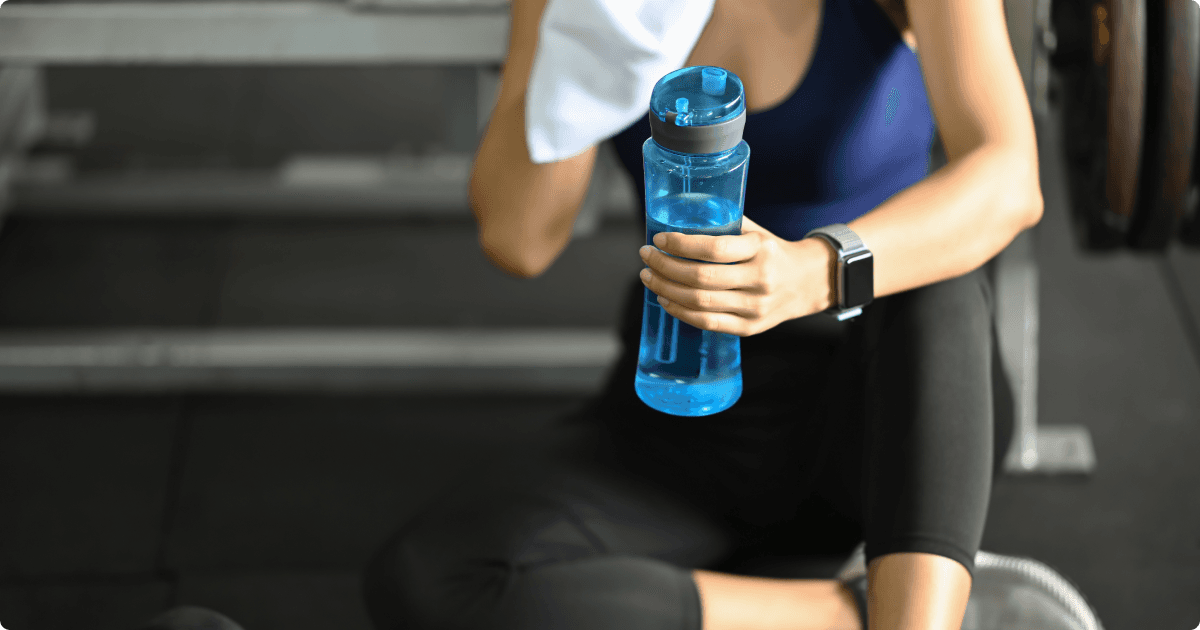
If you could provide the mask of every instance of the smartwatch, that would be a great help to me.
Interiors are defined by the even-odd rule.
[[[840,321],[845,321],[861,314],[863,308],[874,299],[873,257],[856,233],[843,224],[838,223],[818,228],[811,231],[803,237],[818,236],[829,242],[837,252],[837,266],[834,284],[837,302],[826,311]]]

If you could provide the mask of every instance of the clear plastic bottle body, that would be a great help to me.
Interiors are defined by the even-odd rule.
[[[657,295],[647,288],[644,292],[643,321],[635,388],[640,399],[654,409],[677,416],[701,416],[714,414],[730,407],[739,399],[742,389],[740,338],[736,335],[703,330],[680,321],[667,313],[657,301]],[[683,154],[664,148],[651,138],[643,146],[646,189],[646,244],[653,245],[653,236],[660,232],[679,232],[687,234],[740,235],[748,161],[750,150],[745,140],[727,151],[714,154]]]

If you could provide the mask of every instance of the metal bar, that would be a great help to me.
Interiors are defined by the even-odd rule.
[[[1013,385],[1015,422],[1013,441],[1004,463],[1005,473],[1012,475],[1090,474],[1096,467],[1096,458],[1088,429],[1080,425],[1039,425],[1037,410],[1038,381],[1039,317],[1039,279],[1034,252],[1034,232],[1026,231],[1019,235],[1000,255],[994,263],[993,274],[997,304],[996,323],[999,332],[1002,361]]]
[[[1037,411],[1036,406],[1038,317],[1037,272],[1035,264],[1031,230],[1020,233],[994,260],[991,267],[997,311],[995,316],[1002,361],[1013,387],[1014,401],[1014,437],[1006,462],[1006,471],[1029,470],[1036,466]]]
[[[1005,463],[1005,472],[1031,472],[1038,464],[1037,440],[1038,434],[1036,405],[1038,321],[1038,281],[1031,230],[1020,233],[990,264],[997,310],[995,315],[1002,363],[1012,385],[1014,400],[1014,435]]]
[[[39,68],[0,66],[0,221],[4,219],[12,199],[11,185],[23,162],[25,149],[45,133],[47,125],[43,76]]]
[[[1040,323],[1039,300],[1039,279],[1038,270],[1033,260],[1032,232],[1026,232],[1023,246],[1026,264],[1019,269],[1019,290],[1023,293],[1020,307],[1022,314],[1021,329],[1022,351],[1019,365],[1022,386],[1017,408],[1019,412],[1017,426],[1020,432],[1019,456],[1022,469],[1030,470],[1038,465],[1037,438],[1038,434],[1037,413],[1038,360]]]
[[[268,64],[481,64],[502,62],[507,49],[509,14],[506,6],[471,4],[464,7],[438,3],[415,11],[359,11],[340,3],[288,1],[284,2],[141,2],[15,5],[0,9],[0,64]]]
[[[0,333],[0,392],[158,391],[361,390],[413,391],[587,393],[597,390],[620,350],[616,332],[604,329],[484,330],[472,329],[349,330],[339,329],[181,330],[133,329],[104,331],[75,330]]]
[[[1051,23],[1051,0],[1035,0],[1032,51],[1032,66],[1033,74],[1030,82],[1027,82],[1028,95],[1031,101],[1031,108],[1034,115],[1043,118],[1048,115],[1049,107],[1048,98],[1050,82],[1050,58],[1057,46],[1057,39]]]
[[[40,68],[28,67],[0,66],[0,154],[18,155],[45,133],[47,122],[45,107],[44,79]]]

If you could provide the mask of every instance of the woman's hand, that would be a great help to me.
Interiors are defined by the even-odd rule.
[[[745,337],[766,331],[785,321],[824,311],[833,303],[831,274],[834,258],[833,248],[820,239],[806,239],[794,242],[781,239],[744,216],[741,235],[689,235],[677,232],[661,233],[654,237],[655,247],[645,246],[640,252],[649,269],[641,271],[644,284],[658,296],[668,314],[697,328]],[[720,265],[674,258],[665,254],[717,263],[736,263]]]

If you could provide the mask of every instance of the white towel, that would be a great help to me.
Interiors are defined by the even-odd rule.
[[[539,39],[526,95],[526,141],[533,163],[547,163],[572,157],[621,131],[647,112],[653,87],[667,73],[682,68],[710,18],[715,0],[548,0],[539,28]]]

